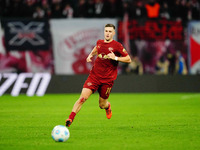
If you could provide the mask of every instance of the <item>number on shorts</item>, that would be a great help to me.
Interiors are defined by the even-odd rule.
[[[111,88],[107,88],[107,90],[105,94],[105,95],[109,95],[111,91]]]

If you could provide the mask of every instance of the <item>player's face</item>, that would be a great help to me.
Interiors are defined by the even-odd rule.
[[[112,40],[114,35],[115,35],[115,31],[113,27],[105,27],[104,32],[104,37],[107,42],[108,42]]]

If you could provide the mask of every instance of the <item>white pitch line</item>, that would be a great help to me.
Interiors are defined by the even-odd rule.
[[[184,100],[186,99],[189,99],[197,97],[200,97],[200,94],[194,94],[190,95],[184,95],[180,98]]]

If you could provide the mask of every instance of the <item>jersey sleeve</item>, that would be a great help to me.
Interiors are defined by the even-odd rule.
[[[121,43],[119,43],[118,47],[118,51],[122,57],[124,57],[128,55],[127,51],[125,49]]]

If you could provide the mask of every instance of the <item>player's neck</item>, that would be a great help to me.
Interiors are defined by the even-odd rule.
[[[105,38],[104,41],[105,43],[109,43],[113,41],[113,39],[108,40],[108,42]]]

